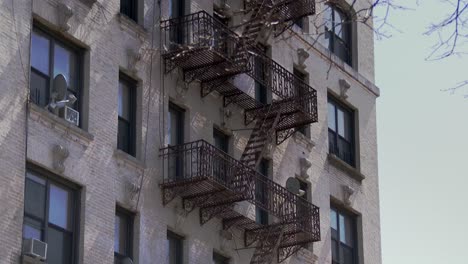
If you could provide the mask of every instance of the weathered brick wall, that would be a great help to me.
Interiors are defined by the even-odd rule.
[[[2,0],[0,11],[0,145],[3,150],[0,154],[0,245],[0,264],[18,263],[21,244],[25,167],[26,163],[25,146],[26,113],[25,104],[28,87],[29,55],[29,41],[33,17],[55,32],[58,24],[57,3],[64,2],[73,9],[69,30],[61,35],[85,49],[85,84],[87,113],[81,114],[88,122],[85,130],[74,128],[33,105],[28,120],[28,149],[27,160],[81,186],[80,226],[79,263],[113,263],[114,216],[116,203],[138,214],[135,223],[135,263],[164,263],[167,254],[166,233],[167,228],[187,237],[184,246],[186,263],[210,263],[213,249],[232,257],[232,263],[248,263],[253,250],[234,251],[243,246],[242,233],[234,234],[235,240],[228,241],[220,236],[221,223],[217,218],[200,227],[197,209],[186,217],[182,212],[181,201],[177,199],[163,208],[159,184],[163,177],[158,148],[165,145],[164,131],[169,99],[185,109],[186,142],[201,139],[212,142],[212,130],[214,125],[222,128],[231,135],[232,156],[239,158],[247,142],[249,131],[231,131],[244,127],[242,111],[235,106],[229,106],[233,113],[232,117],[223,120],[222,98],[214,93],[201,99],[198,84],[193,83],[186,88],[177,70],[162,78],[159,49],[159,16],[167,17],[167,1],[162,1],[162,8],[156,6],[154,32],[153,27],[153,0],[144,0],[143,28],[119,16],[119,0],[101,1],[91,6],[81,0],[48,0],[14,1],[15,17],[13,21],[11,1]],[[365,264],[381,263],[375,107],[376,91],[363,77],[373,80],[372,30],[359,27],[359,74],[345,65],[329,67],[329,60],[321,47],[311,48],[295,37],[283,41],[271,40],[272,57],[291,72],[297,61],[297,48],[308,50],[310,57],[305,61],[310,85],[318,91],[319,122],[312,125],[310,140],[298,134],[276,148],[272,154],[274,179],[283,185],[288,177],[299,174],[299,159],[306,156],[310,161],[309,178],[312,188],[312,202],[321,208],[322,241],[313,245],[313,252],[305,250],[290,259],[289,263],[312,263],[317,258],[319,263],[330,263],[329,207],[331,197],[339,201],[343,199],[342,185],[350,186],[356,191],[349,207],[362,215],[363,259]],[[327,91],[340,95],[338,79],[347,79],[351,85],[346,101],[358,110],[360,171],[366,177],[361,183],[329,163],[327,135]],[[136,160],[117,150],[117,98],[119,69],[138,80],[137,155]],[[52,147],[57,144],[65,146],[71,152],[65,163],[65,172],[59,173],[53,169]],[[211,1],[191,1],[187,8],[192,12],[202,9],[212,11]],[[142,55],[135,65],[127,55],[129,49]],[[131,191],[132,185],[138,186],[143,183],[137,209],[138,194]]]

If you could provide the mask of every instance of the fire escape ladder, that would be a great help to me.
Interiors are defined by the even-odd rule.
[[[282,240],[284,232],[284,228],[280,225],[271,225],[266,228],[261,229],[257,231],[256,238],[257,244],[256,244],[254,253],[251,259],[250,264],[270,264],[274,262],[275,254]]]
[[[257,118],[254,128],[251,134],[248,142],[245,148],[240,160],[247,166],[256,169],[262,158],[265,147],[272,139],[272,135],[275,135],[276,127],[280,119],[280,112],[272,108],[273,104],[269,104],[268,109],[265,114],[260,114]]]

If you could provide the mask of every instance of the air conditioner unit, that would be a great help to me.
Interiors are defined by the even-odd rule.
[[[68,106],[65,106],[64,111],[64,119],[69,122],[74,124],[77,126],[79,126],[79,112],[72,108]]]
[[[26,239],[24,242],[23,250],[23,254],[30,257],[41,260],[42,261],[46,260],[47,254],[47,243],[41,241],[33,238],[29,238],[31,239]]]

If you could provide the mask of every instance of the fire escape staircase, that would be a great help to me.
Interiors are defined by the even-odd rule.
[[[276,143],[279,144],[292,135],[300,126],[312,123],[317,121],[317,92],[274,61],[258,52],[256,45],[265,33],[265,21],[269,21],[269,25],[276,24],[283,31],[298,19],[315,12],[315,2],[310,0],[264,1],[249,1],[250,13],[250,21],[244,25],[242,36],[238,35],[204,11],[161,22],[161,46],[165,72],[169,73],[177,68],[181,69],[186,82],[198,81],[201,85],[201,97],[215,91],[222,95],[225,107],[233,102],[244,109],[246,125],[254,123],[252,132],[244,151],[239,161],[204,141],[197,141],[161,149],[164,164],[163,203],[167,204],[177,196],[182,198],[183,208],[187,214],[199,207],[200,224],[204,224],[214,217],[222,218],[224,230],[235,226],[244,231],[245,247],[254,247],[255,251],[251,261],[252,264],[272,263],[276,253],[277,261],[282,262],[306,244],[320,240],[319,211],[317,207],[291,193],[277,183],[267,179],[256,171],[267,146],[273,142],[272,135],[276,135]],[[234,78],[240,75],[246,75],[268,88],[273,94],[272,102],[267,104],[261,103],[253,98],[248,92],[238,88]],[[235,210],[236,202],[246,201],[267,211],[275,219],[270,225],[262,225]],[[255,197],[255,188],[260,182],[267,187],[268,204],[264,204]],[[266,79],[259,79],[254,68],[255,64],[260,62],[266,69]]]

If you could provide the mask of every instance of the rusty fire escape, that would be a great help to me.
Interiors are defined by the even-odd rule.
[[[244,230],[245,246],[256,248],[251,263],[272,263],[276,252],[278,262],[282,262],[306,244],[320,240],[319,208],[290,192],[280,185],[260,174],[256,169],[261,161],[265,146],[275,139],[277,144],[281,144],[302,126],[317,122],[317,95],[315,90],[260,51],[257,44],[265,30],[265,24],[277,24],[275,31],[278,35],[289,27],[298,19],[315,13],[315,4],[313,0],[290,0],[284,1],[262,0],[252,0],[247,2],[248,22],[242,25],[242,34],[238,35],[221,22],[203,11],[161,22],[162,55],[166,74],[177,68],[182,70],[186,82],[198,81],[201,85],[202,98],[215,90],[222,95],[225,107],[233,102],[244,109],[246,125],[254,123],[252,132],[241,159],[237,160],[222,151],[202,140],[161,149],[164,164],[163,201],[165,205],[177,196],[182,197],[184,209],[189,212],[198,207],[200,211],[200,223],[204,224],[215,216],[223,219],[223,228],[237,227]],[[270,224],[262,225],[235,209],[235,203],[246,201],[267,212],[273,220]],[[272,95],[271,102],[259,102],[249,92],[242,88],[242,78],[249,78],[270,91]],[[262,190],[264,199],[259,199],[257,194],[259,186]]]

